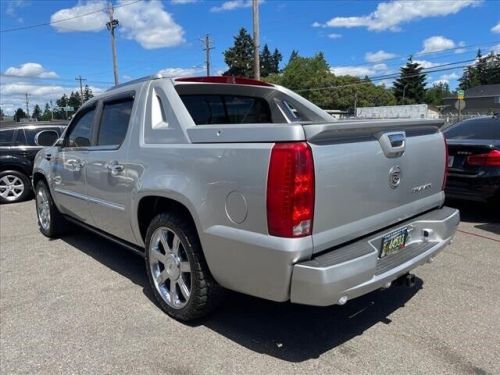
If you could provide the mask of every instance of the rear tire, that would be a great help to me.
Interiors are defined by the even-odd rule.
[[[35,191],[36,210],[38,223],[41,233],[50,238],[55,238],[64,233],[67,225],[67,222],[58,210],[54,203],[47,185],[44,181],[39,181],[36,186]]]
[[[25,174],[21,172],[14,170],[8,170],[0,172],[0,203],[14,203],[22,201],[26,199],[30,195],[31,191],[31,185],[30,178]]]
[[[163,213],[156,216],[149,225],[146,236],[146,245],[145,260],[148,277],[154,295],[162,309],[170,316],[181,321],[191,321],[205,316],[212,312],[220,302],[222,294],[222,289],[213,278],[209,270],[204,257],[197,233],[191,222],[184,217],[168,213]]]

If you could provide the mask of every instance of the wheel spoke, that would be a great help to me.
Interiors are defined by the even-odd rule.
[[[160,252],[159,248],[153,248],[150,253],[150,259],[156,262],[161,262],[163,265],[166,261],[166,259],[164,255]]]
[[[169,277],[168,273],[164,270],[158,275],[157,279],[158,285],[164,284]]]
[[[176,288],[176,282],[172,280],[171,279],[170,286],[169,294],[170,296],[170,300],[173,306],[177,305],[178,301],[177,293]]]
[[[174,234],[172,246],[172,250],[171,248],[172,253],[176,255],[177,257],[178,253],[180,244],[180,240],[178,236]]]
[[[189,289],[182,278],[179,278],[177,281],[178,284],[182,294],[187,302],[190,296],[190,291]]]
[[[169,248],[166,236],[166,232],[164,231],[160,231],[159,235],[159,239],[166,254],[169,250],[170,252],[170,248]]]
[[[185,261],[184,261],[180,263],[180,271],[182,272],[189,273],[191,272],[191,268],[189,262]]]

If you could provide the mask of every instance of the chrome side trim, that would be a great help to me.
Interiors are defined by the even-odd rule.
[[[93,203],[106,207],[116,209],[123,211],[125,210],[125,206],[93,197],[83,194],[58,188],[55,188],[55,191],[62,194]]]

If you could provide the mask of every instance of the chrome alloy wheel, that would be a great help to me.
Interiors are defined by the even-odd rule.
[[[149,265],[156,290],[158,291],[164,301],[170,306],[176,309],[182,309],[188,302],[191,294],[192,278],[191,269],[185,249],[178,235],[173,231],[166,227],[160,227],[155,230],[151,238],[149,252]]]
[[[16,201],[24,193],[25,186],[22,180],[18,177],[14,175],[4,175],[0,180],[0,196],[8,201]]]
[[[48,230],[50,226],[50,203],[48,198],[48,194],[45,188],[39,188],[36,197],[36,203],[37,213],[40,224],[44,230]]]

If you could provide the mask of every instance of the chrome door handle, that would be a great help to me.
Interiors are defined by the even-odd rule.
[[[119,165],[117,161],[113,161],[115,162],[112,162],[107,165],[107,168],[110,172],[112,176],[116,176],[120,174],[120,173],[124,171],[124,166],[120,164]]]
[[[84,167],[85,163],[85,162],[78,160],[74,159],[70,159],[65,162],[65,165],[69,170],[74,172],[78,172]]]

